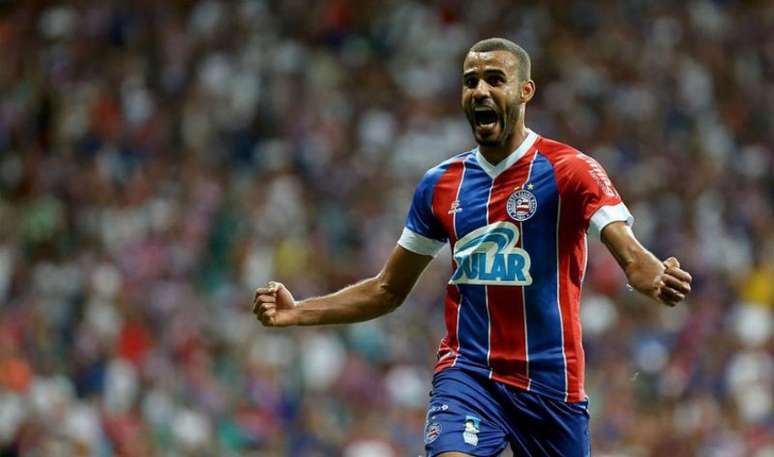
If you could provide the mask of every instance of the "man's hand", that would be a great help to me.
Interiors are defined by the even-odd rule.
[[[656,285],[657,287],[655,298],[662,303],[668,306],[674,306],[685,299],[691,290],[691,286],[692,278],[690,274],[680,268],[680,264],[675,257],[670,257],[662,262],[665,269],[660,275]]]
[[[253,307],[253,312],[257,318],[264,326],[271,327],[278,327],[294,325],[293,318],[293,310],[295,307],[295,301],[289,290],[282,284],[278,282],[270,281],[266,287],[256,289]]]

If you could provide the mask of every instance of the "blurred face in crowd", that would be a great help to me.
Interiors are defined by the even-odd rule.
[[[530,81],[522,81],[519,75],[517,57],[505,49],[485,52],[468,52],[463,65],[462,107],[471,126],[477,143],[481,146],[494,147],[506,146],[514,131],[514,127],[523,121],[525,103],[531,98],[534,92],[534,83]]]

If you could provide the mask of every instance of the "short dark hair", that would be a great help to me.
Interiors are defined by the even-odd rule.
[[[531,71],[531,64],[529,55],[524,49],[515,43],[505,38],[494,37],[482,40],[476,43],[470,48],[469,52],[487,52],[499,50],[507,51],[511,53],[517,58],[518,66],[518,75],[520,79],[525,81],[530,79]]]

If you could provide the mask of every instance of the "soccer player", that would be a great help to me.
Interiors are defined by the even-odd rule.
[[[417,186],[403,232],[381,273],[329,295],[297,301],[282,284],[274,282],[256,290],[253,311],[264,326],[317,325],[364,321],[390,312],[402,303],[434,255],[448,242],[454,255],[445,301],[446,335],[440,344],[424,433],[427,457],[496,456],[510,443],[515,455],[590,456],[587,401],[584,389],[584,364],[579,307],[582,284],[587,261],[587,234],[600,237],[624,271],[631,287],[666,306],[674,306],[690,292],[691,277],[673,256],[661,262],[638,242],[630,227],[634,220],[602,167],[596,161],[569,146],[544,137],[525,127],[525,106],[535,94],[528,54],[514,42],[495,37],[474,44],[463,63],[461,104],[478,146],[429,169]]]

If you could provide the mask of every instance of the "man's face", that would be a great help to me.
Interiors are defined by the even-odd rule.
[[[519,118],[523,101],[522,89],[525,83],[518,78],[517,58],[508,51],[498,50],[486,52],[470,52],[466,57],[463,68],[462,107],[471,126],[477,143],[483,146],[503,146],[507,143]]]

